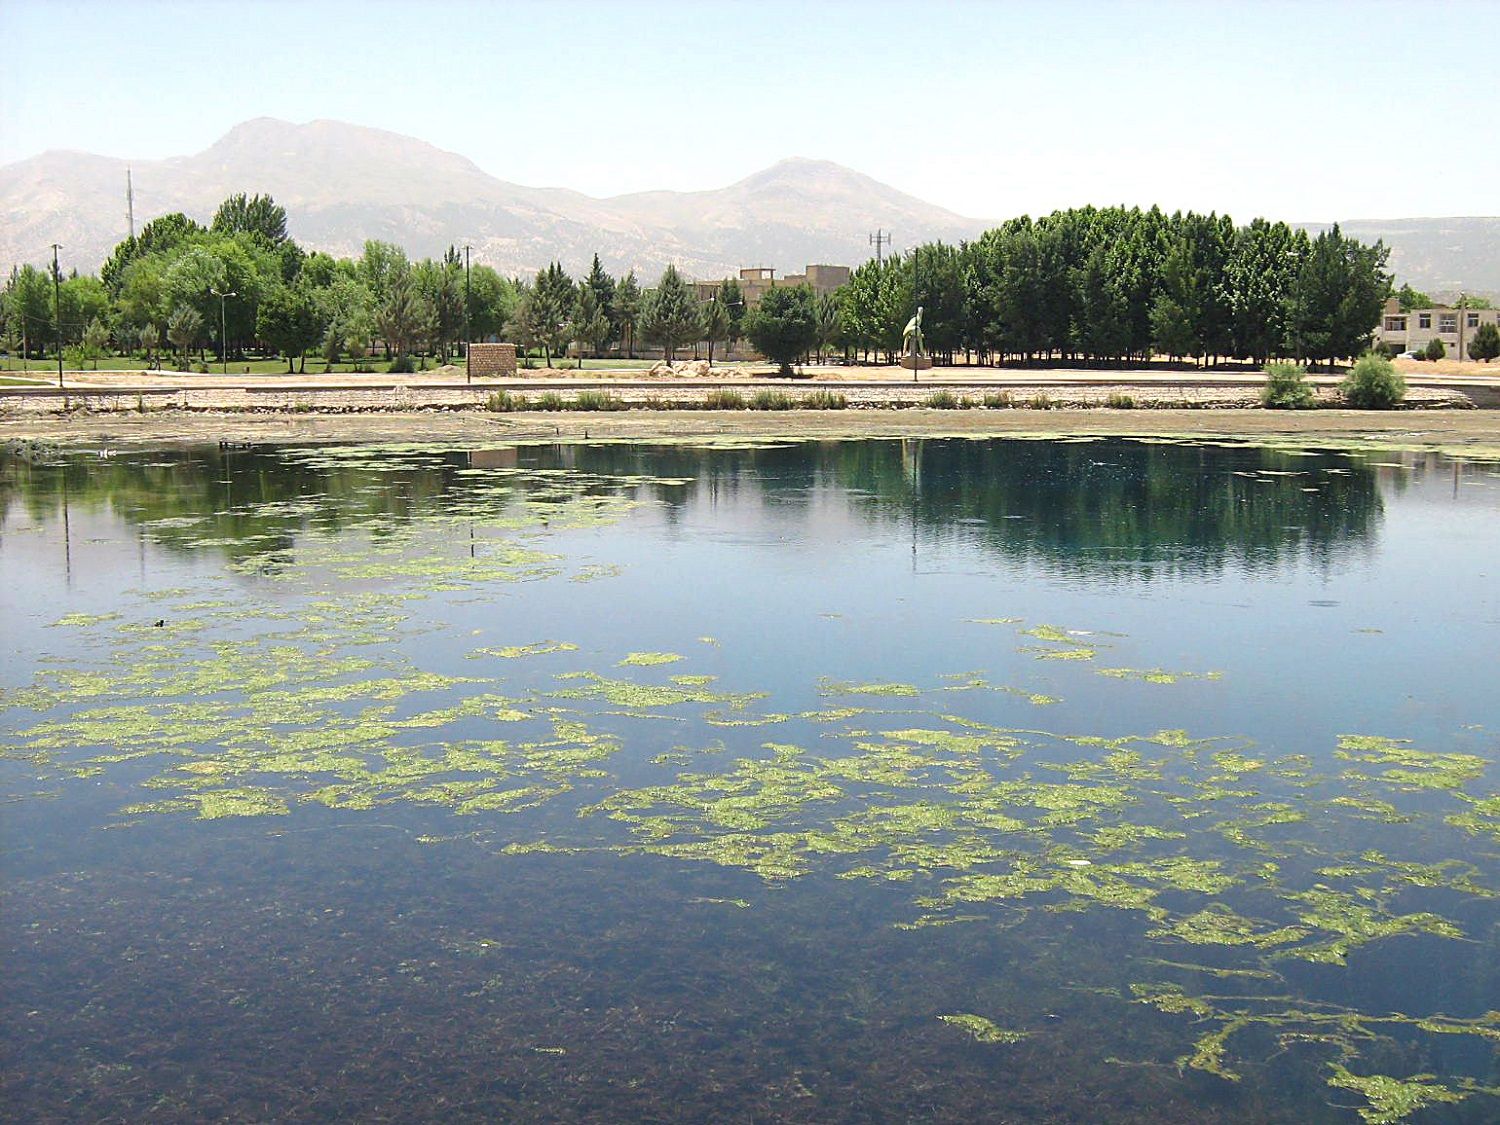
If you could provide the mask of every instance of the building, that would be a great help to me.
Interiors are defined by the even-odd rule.
[[[1376,336],[1376,343],[1392,346],[1399,352],[1419,352],[1426,348],[1432,339],[1441,339],[1450,358],[1467,358],[1467,346],[1480,326],[1486,323],[1500,325],[1500,309],[1458,309],[1441,306],[1403,311],[1397,299],[1393,297],[1387,300]]]
[[[821,264],[808,264],[803,273],[786,275],[778,279],[773,268],[761,267],[739,269],[738,282],[747,307],[753,306],[771,289],[779,285],[786,286],[809,285],[818,296],[831,293],[848,282],[852,271],[848,266]],[[699,300],[706,301],[716,292],[720,281],[698,281],[693,283]]]

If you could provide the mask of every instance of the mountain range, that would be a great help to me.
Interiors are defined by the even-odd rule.
[[[306,248],[356,255],[367,237],[395,242],[417,257],[438,255],[450,245],[472,244],[474,259],[510,275],[532,273],[554,259],[578,276],[597,252],[604,266],[617,276],[632,268],[648,283],[670,262],[692,278],[729,276],[743,266],[769,266],[788,273],[814,262],[855,265],[870,256],[868,233],[878,228],[898,231],[903,242],[972,239],[994,222],[958,215],[831,162],[794,157],[722,188],[697,192],[652,191],[598,199],[568,189],[528,187],[493,178],[467,158],[400,134],[323,119],[300,125],[261,117],[238,125],[202,154],[136,161],[56,150],[0,168],[0,266],[46,260],[52,242],[62,243],[65,268],[94,272],[127,232],[126,169],[132,170],[136,230],[155,216],[178,210],[206,223],[222,200],[234,192],[268,193],[287,209],[291,235]],[[1385,239],[1397,277],[1427,290],[1500,290],[1500,217],[1343,222],[1343,230],[1364,239]]]

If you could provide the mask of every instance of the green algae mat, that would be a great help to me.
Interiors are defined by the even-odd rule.
[[[798,444],[189,448],[106,458],[26,447],[0,459],[0,551],[6,643],[0,699],[0,799],[4,800],[3,1095],[30,1119],[387,1116],[406,1118],[1186,1121],[1488,1121],[1500,1112],[1500,709],[1492,678],[1499,637],[1500,465],[1438,456],[1159,441],[926,440]]]

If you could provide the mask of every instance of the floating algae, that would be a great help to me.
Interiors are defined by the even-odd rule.
[[[683,658],[680,654],[667,652],[631,652],[618,662],[616,666],[636,666],[647,667],[680,662]]]
[[[968,1033],[972,1038],[981,1043],[1012,1044],[1020,1042],[1029,1037],[1030,1032],[1003,1029],[987,1018],[970,1013],[943,1014],[936,1017],[941,1021],[957,1027]]]

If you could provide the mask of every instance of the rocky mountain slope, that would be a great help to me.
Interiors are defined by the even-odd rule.
[[[896,231],[898,248],[926,240],[972,238],[990,225],[919,200],[843,166],[823,161],[790,158],[720,189],[692,192],[654,191],[599,199],[561,188],[531,188],[494,178],[464,157],[399,134],[329,120],[298,125],[265,117],[238,125],[202,154],[132,163],[137,230],[151,218],[177,209],[206,222],[222,199],[236,191],[269,193],[288,210],[292,235],[306,247],[344,255],[357,253],[366,237],[393,241],[415,256],[437,255],[450,244],[472,243],[475,258],[510,274],[530,274],[555,258],[576,276],[596,253],[616,275],[633,268],[644,279],[654,278],[669,261],[694,278],[716,278],[746,266],[770,266],[789,273],[812,261],[855,265],[871,255],[866,235],[877,227]],[[0,168],[0,267],[47,260],[51,242],[62,243],[65,268],[94,271],[126,232],[126,161],[82,153],[51,152]],[[1397,277],[1432,293],[1500,292],[1500,217],[1343,221],[1343,230],[1365,240],[1384,239]]]

